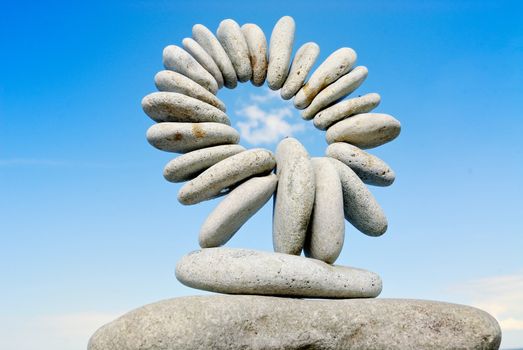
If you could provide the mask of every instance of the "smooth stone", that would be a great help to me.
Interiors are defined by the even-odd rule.
[[[261,177],[254,177],[244,182],[230,192],[218,205],[207,218],[200,229],[199,238],[199,243],[202,248],[206,248],[217,247],[225,244],[258,210],[262,208],[265,204],[272,196],[276,188],[278,177],[274,174]]]
[[[276,151],[277,173],[279,180],[274,202],[273,225],[273,244],[275,252],[298,255],[302,252],[314,202],[315,186],[314,171],[308,153],[301,143],[294,138],[285,138],[278,145]]]
[[[224,190],[252,176],[267,173],[273,170],[276,164],[273,153],[267,150],[259,148],[255,148],[236,154],[217,163],[206,170],[194,179],[188,182],[182,187],[178,193],[178,198],[179,202],[185,205],[192,205],[212,198],[219,194]]]
[[[233,64],[237,77],[240,82],[245,82],[250,80],[252,76],[252,70],[251,66],[248,46],[240,27],[237,22],[231,19],[227,19],[222,21],[221,22],[217,30],[217,37],[222,46]]]
[[[182,40],[182,44],[187,52],[193,56],[214,78],[218,84],[218,88],[222,88],[224,84],[223,76],[219,68],[212,57],[192,38],[185,38]]]
[[[344,217],[357,229],[368,236],[379,236],[386,232],[388,225],[387,219],[382,209],[370,191],[352,169],[336,159],[329,159],[335,166],[341,181],[343,196]]]
[[[235,144],[231,145],[222,145],[200,149],[182,155],[170,161],[164,168],[163,175],[165,179],[171,182],[181,182],[193,179],[206,169],[222,160],[246,150],[243,146]]]
[[[319,92],[308,107],[302,111],[302,118],[306,120],[312,119],[318,112],[334,103],[335,102],[345,97],[357,89],[365,80],[368,74],[368,69],[363,66],[358,66]]]
[[[313,298],[369,298],[378,296],[382,289],[381,278],[376,274],[366,270],[342,266],[333,266],[319,260],[298,256],[279,253],[221,247],[219,248],[208,248],[190,253],[181,258],[176,267],[176,278],[182,283],[190,287],[214,292],[230,294],[248,294]]]
[[[226,52],[218,40],[210,30],[201,24],[195,24],[192,29],[192,34],[193,38],[212,58],[221,71],[225,87],[232,89],[237,86],[237,77],[233,66]]]
[[[315,127],[321,130],[325,130],[337,122],[353,115],[370,112],[379,105],[381,98],[379,94],[375,93],[370,93],[365,95],[341,101],[317,113],[313,120]]]
[[[357,58],[356,52],[350,48],[340,48],[331,54],[312,74],[310,78],[304,86],[299,90],[294,99],[294,104],[297,109],[304,109],[309,105],[317,94],[327,86],[332,83],[345,74],[351,69]]]
[[[267,77],[267,82],[270,89],[277,90],[282,87],[288,75],[292,52],[295,33],[295,22],[293,18],[289,16],[284,16],[278,20],[274,27],[270,38],[269,49],[269,59]]]
[[[168,45],[163,51],[163,64],[166,69],[172,70],[184,75],[205,88],[215,95],[218,89],[218,84],[211,74],[204,68],[187,52],[183,49],[175,45]]]
[[[395,181],[395,173],[383,160],[362,150],[357,147],[347,143],[341,142],[337,142],[329,145],[326,150],[326,155],[342,162],[353,170],[364,183],[377,186],[389,186]]]
[[[239,133],[232,127],[221,123],[191,123],[166,122],[152,125],[147,131],[147,140],[154,147],[167,152],[184,153],[207,147],[228,144],[238,144],[240,137]]]
[[[384,144],[393,140],[400,134],[401,128],[400,122],[393,117],[387,114],[375,113],[365,113],[352,116],[337,123],[330,127],[326,133],[326,141],[330,144],[336,142],[347,142],[363,149],[373,148]]]
[[[230,125],[230,121],[227,115],[221,110],[207,103],[200,100],[180,93],[170,92],[155,92],[145,96],[142,100],[142,107],[145,113],[152,119],[157,122],[215,122]]]
[[[254,86],[262,86],[266,79],[268,63],[267,56],[267,43],[265,35],[259,26],[255,24],[249,23],[243,25],[241,29],[247,43],[249,50],[250,59],[252,70],[252,76],[251,81]]]
[[[292,98],[299,90],[303,85],[307,76],[315,63],[319,54],[320,50],[319,46],[313,42],[308,42],[300,47],[296,53],[290,68],[290,70],[286,80],[280,91],[281,97],[286,100]]]
[[[314,205],[308,229],[307,236],[304,247],[305,256],[323,261],[332,265],[339,256],[343,247],[345,232],[345,225],[343,205],[343,196],[341,184],[339,176],[335,167],[328,158],[312,158],[311,161],[313,166],[315,178],[315,196]]]
[[[241,295],[209,295],[183,297],[166,300],[147,305],[132,311],[99,329],[89,340],[88,350],[142,350],[146,349],[193,350],[265,350],[269,349],[302,350],[306,349],[315,350],[369,349],[378,350],[418,350],[422,349],[445,350],[495,350],[499,348],[502,336],[500,326],[493,317],[484,311],[468,306],[432,301],[400,299],[368,299],[314,300]]]

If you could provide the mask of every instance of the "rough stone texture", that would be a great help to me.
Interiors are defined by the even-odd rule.
[[[252,76],[251,81],[254,86],[262,86],[266,79],[268,63],[267,56],[267,43],[265,35],[259,26],[255,24],[249,23],[243,25],[241,28],[248,46],[252,70]]]
[[[391,116],[386,114],[376,113],[359,114],[343,120],[335,124],[328,129],[326,133],[326,139],[329,144],[336,142],[347,142],[363,149],[373,148],[391,141],[399,135],[401,130],[401,126],[400,122]]]
[[[235,144],[239,142],[240,136],[238,132],[233,128],[227,125],[219,123],[192,123],[164,122],[152,126],[148,129],[146,137],[149,143],[153,146],[161,150],[169,152],[182,153],[193,151],[202,148],[219,145],[228,144]]]
[[[330,265],[319,260],[279,253],[221,247],[222,248],[209,248],[193,252],[183,257],[176,266],[176,276],[178,280],[189,287],[227,294],[247,294],[304,297],[333,298],[359,298],[376,297],[381,292],[382,286],[380,277],[375,273],[361,269]]]
[[[343,245],[345,233],[345,225],[343,205],[343,194],[339,176],[335,167],[328,158],[312,158],[311,162],[313,166],[315,178],[315,196],[314,205],[304,248],[305,255],[312,258],[321,260],[331,264],[335,262],[341,252]]]
[[[274,27],[270,38],[269,57],[267,80],[269,88],[276,91],[282,87],[287,77],[291,60],[295,31],[295,23],[293,18],[289,16],[285,16],[280,18]]]
[[[245,82],[250,80],[252,76],[252,70],[251,66],[248,46],[243,34],[238,23],[231,19],[226,19],[221,22],[217,30],[217,37],[222,46],[230,59],[236,72],[237,77],[240,82]]]
[[[294,105],[299,109],[306,108],[312,101],[317,94],[327,86],[335,81],[349,71],[352,67],[356,60],[357,56],[354,50],[350,48],[340,48],[331,54],[313,73],[305,85],[299,90],[294,99]]]
[[[206,170],[197,177],[184,185],[180,190],[178,194],[178,198],[179,202],[185,205],[189,205],[196,204],[202,201],[210,199],[218,195],[224,190],[237,183],[252,176],[267,173],[273,170],[276,164],[273,153],[265,149],[255,148],[236,154],[217,163]]]
[[[281,97],[286,100],[292,98],[299,90],[303,85],[307,76],[315,63],[320,51],[319,46],[313,42],[308,42],[300,47],[296,53],[290,68],[290,70],[286,80],[280,91]]]
[[[337,122],[353,115],[362,113],[366,113],[371,111],[378,106],[381,100],[380,95],[376,93],[370,93],[365,95],[341,101],[317,113],[313,120],[314,125],[321,130],[325,130]]]
[[[418,350],[422,349],[443,350],[494,350],[500,348],[501,330],[495,319],[484,311],[466,306],[433,301],[392,299],[307,300],[258,296],[234,296],[219,295],[185,297],[166,300],[145,306],[128,313],[98,330],[89,341],[88,350],[161,350],[208,350],[274,350],[278,349],[295,350],[313,349],[318,350],[368,349],[379,350]]]
[[[218,205],[207,218],[203,224],[199,234],[199,243],[202,248],[218,247],[225,244],[241,227],[252,216],[271,198],[276,188],[278,179],[274,173],[263,177],[254,177],[241,184],[230,192]]]
[[[383,160],[360,149],[355,146],[342,142],[338,142],[329,145],[326,150],[326,155],[342,162],[353,170],[364,183],[377,186],[389,186],[395,181],[395,173]]]
[[[307,151],[299,141],[293,138],[286,138],[279,143],[276,150],[277,172],[279,180],[274,202],[273,225],[273,245],[276,252],[299,255],[303,247],[314,202],[315,184],[313,168]]]
[[[212,57],[201,47],[201,45],[191,38],[185,38],[181,41],[186,51],[194,57],[198,63],[208,71],[214,78],[218,84],[218,88],[222,88],[224,84],[223,76],[219,68]]]

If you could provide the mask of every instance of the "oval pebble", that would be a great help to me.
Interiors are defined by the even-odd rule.
[[[307,76],[315,63],[319,54],[320,50],[319,46],[313,42],[308,42],[300,47],[295,55],[295,56],[291,65],[289,73],[280,93],[283,99],[287,100],[293,97],[303,85]]]
[[[267,150],[258,148],[259,149],[251,149],[237,154],[221,161],[210,167],[194,179],[185,184],[178,193],[178,198],[179,202],[185,205],[192,205],[212,198],[219,194],[224,190],[251,176],[262,174],[269,172],[275,167],[275,161],[273,153]]]
[[[194,57],[198,63],[208,71],[214,78],[218,84],[218,88],[222,88],[224,84],[222,73],[211,56],[192,38],[185,38],[181,41],[186,51]]]
[[[221,22],[217,30],[217,37],[222,46],[230,59],[236,72],[237,77],[240,82],[245,82],[250,80],[252,76],[252,70],[251,66],[248,46],[240,27],[237,22],[231,19],[226,19]]]
[[[251,81],[254,86],[262,86],[266,80],[268,62],[267,59],[267,43],[265,35],[259,26],[255,24],[249,23],[243,25],[241,29],[243,33],[249,49],[250,60],[252,69],[252,76]]]
[[[289,16],[284,16],[278,20],[273,29],[270,39],[268,71],[267,76],[267,82],[270,89],[277,90],[282,87],[288,75],[292,52],[295,33],[295,22],[293,18]]]
[[[329,144],[336,142],[347,142],[363,149],[373,148],[391,141],[397,137],[401,130],[401,126],[400,122],[388,114],[374,113],[362,113],[343,120],[331,126],[326,133],[326,139]]]

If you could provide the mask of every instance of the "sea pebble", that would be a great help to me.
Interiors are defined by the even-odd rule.
[[[237,22],[231,19],[226,19],[221,22],[217,30],[217,37],[222,46],[230,59],[236,72],[237,77],[240,82],[245,82],[251,79],[252,75],[252,70],[251,66],[248,46],[240,27]]]
[[[283,86],[282,87],[280,93],[283,99],[287,100],[293,97],[303,85],[307,76],[315,63],[320,51],[319,46],[313,42],[308,42],[300,47],[295,55],[288,75]]]
[[[243,33],[249,49],[249,53],[252,70],[252,76],[251,81],[254,86],[262,86],[266,80],[268,62],[267,57],[267,43],[265,35],[259,26],[255,24],[249,23],[243,25],[241,29]]]
[[[287,77],[291,60],[295,31],[295,23],[293,18],[289,16],[285,16],[280,18],[274,27],[270,38],[269,57],[267,80],[269,88],[276,91],[282,87]]]
[[[224,84],[223,76],[219,68],[212,57],[192,38],[185,38],[181,41],[186,51],[194,57],[214,78],[218,84],[218,88],[222,88]]]

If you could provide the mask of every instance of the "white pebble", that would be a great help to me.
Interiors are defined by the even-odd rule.
[[[218,88],[222,88],[224,84],[222,73],[212,57],[194,40],[191,38],[185,38],[181,41],[186,51],[192,55],[214,78],[218,84]]]
[[[267,59],[267,43],[265,35],[259,26],[255,24],[249,23],[243,25],[241,28],[247,43],[249,50],[250,59],[252,70],[252,76],[251,81],[254,86],[262,86],[266,79],[268,62]]]
[[[282,87],[287,77],[291,60],[295,31],[295,23],[293,18],[289,16],[285,16],[280,18],[274,27],[270,39],[268,71],[267,76],[267,82],[270,89],[277,90]]]
[[[251,79],[252,75],[252,71],[249,53],[249,49],[246,41],[238,23],[231,19],[226,19],[221,22],[217,30],[217,37],[222,46],[230,59],[236,72],[237,77],[240,82],[245,82]]]
[[[319,46],[313,42],[308,42],[300,47],[295,55],[287,78],[280,92],[282,98],[287,100],[293,97],[303,85],[307,76],[315,63],[320,51]]]
[[[376,93],[370,93],[365,95],[341,101],[317,113],[313,120],[314,125],[321,130],[325,130],[335,123],[346,118],[356,114],[366,113],[371,111],[378,106],[381,100],[380,95]]]

